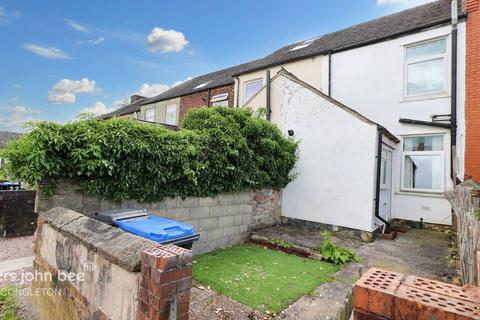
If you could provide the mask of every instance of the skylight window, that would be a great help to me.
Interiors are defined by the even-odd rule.
[[[199,89],[204,87],[213,81],[210,81],[212,80],[208,81],[207,81],[198,85],[192,89]]]
[[[290,51],[294,51],[305,48],[306,47],[313,43],[313,42],[319,38],[320,37],[314,37],[316,38],[309,39],[291,49],[290,50]]]

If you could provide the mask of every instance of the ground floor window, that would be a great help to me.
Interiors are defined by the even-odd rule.
[[[403,158],[402,189],[409,191],[444,192],[445,170],[445,162],[444,139],[444,135],[425,135],[423,136],[411,136],[403,138]]]
[[[228,93],[226,93],[222,94],[214,95],[211,99],[211,106],[228,106]]]
[[[177,105],[175,104],[170,104],[172,105],[167,105],[166,110],[166,116],[165,123],[169,125],[176,125],[177,113]]]
[[[155,120],[155,109],[147,109],[145,112],[145,121],[154,122]]]

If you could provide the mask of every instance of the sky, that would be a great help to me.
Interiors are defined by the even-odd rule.
[[[48,1],[0,0],[0,131],[22,132],[25,121],[45,120],[63,123],[74,120],[79,113],[89,112],[100,114],[116,109],[132,94],[154,96],[169,88],[190,78],[262,57],[285,45],[334,31],[427,2],[428,0],[241,0],[234,1],[220,0],[175,1],[149,0],[126,1],[118,0]]]

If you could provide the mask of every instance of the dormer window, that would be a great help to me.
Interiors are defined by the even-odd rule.
[[[199,89],[204,87],[211,83],[213,81],[209,80],[211,81],[207,81],[200,84],[193,88],[194,89]]]

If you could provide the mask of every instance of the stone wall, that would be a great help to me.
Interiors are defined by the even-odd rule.
[[[100,197],[83,194],[79,187],[63,181],[59,185],[54,195],[50,196],[37,192],[37,212],[44,212],[54,207],[61,206],[88,215],[107,210],[121,208],[145,208],[152,214],[181,221],[192,225],[196,231],[200,233],[200,239],[194,245],[193,250],[194,254],[204,253],[220,248],[243,242],[247,237],[250,230],[274,225],[279,223],[281,214],[281,192],[272,190],[246,191],[237,193],[223,194],[207,198],[188,197],[184,199],[180,197],[174,198],[168,198],[161,202],[145,203],[139,203],[135,201],[125,201],[121,203],[116,203]]]
[[[30,190],[8,191],[0,190],[0,237],[13,237],[33,235],[36,225],[37,215],[34,210],[35,204],[35,196],[36,192]]]
[[[39,319],[79,320],[104,319],[167,319],[172,310],[177,310],[177,319],[188,319],[189,292],[191,285],[191,251],[174,246],[161,246],[156,243],[125,232],[70,210],[62,208],[54,208],[40,215],[35,240],[35,258],[33,268],[33,279],[31,288],[34,316]]]

